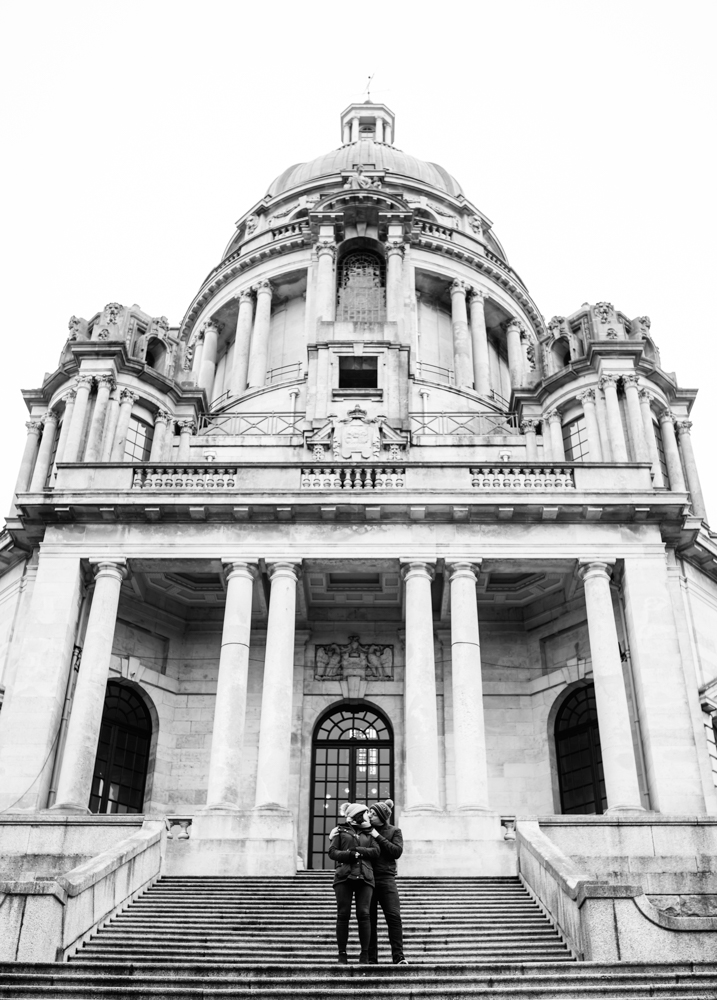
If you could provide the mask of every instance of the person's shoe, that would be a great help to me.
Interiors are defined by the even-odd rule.
[[[403,957],[402,959],[395,964],[399,965],[409,965],[408,961],[404,958]]]
[[[359,960],[359,964],[369,964],[368,952],[361,952],[360,955]]]
[[[347,953],[343,952],[340,952],[338,956],[338,963],[341,964],[348,964],[348,960]]]
[[[370,964],[378,965],[378,959],[376,958],[370,957],[368,961],[369,961],[369,965]]]

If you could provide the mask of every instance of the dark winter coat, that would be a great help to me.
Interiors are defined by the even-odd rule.
[[[396,861],[403,854],[403,839],[401,829],[385,823],[382,827],[375,829],[378,835],[373,841],[380,847],[380,857],[372,863],[376,878],[386,875],[395,876],[397,871]]]
[[[372,864],[379,858],[380,848],[368,832],[356,829],[347,824],[339,829],[338,834],[331,840],[328,855],[336,864],[334,883],[345,881],[351,877],[362,879],[369,885],[374,886],[375,882]]]

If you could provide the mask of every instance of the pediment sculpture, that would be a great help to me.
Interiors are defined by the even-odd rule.
[[[381,415],[371,418],[360,406],[355,406],[343,419],[332,413],[322,428],[307,436],[305,442],[308,448],[312,450],[314,459],[320,461],[331,459],[339,461],[381,460],[383,451],[389,452],[385,457],[390,460],[398,460],[404,458],[408,444],[408,435],[390,427],[385,416]]]
[[[361,644],[359,636],[354,634],[348,637],[348,642],[344,644],[333,643],[315,646],[315,678],[325,680],[342,680],[351,676],[357,676],[367,680],[393,680],[394,649],[393,645],[385,645],[373,643]]]

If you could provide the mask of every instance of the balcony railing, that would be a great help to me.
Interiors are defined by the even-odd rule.
[[[499,465],[474,467],[470,469],[472,487],[483,490],[538,490],[575,489],[574,469],[561,466],[507,466]]]
[[[355,490],[398,489],[405,486],[405,470],[399,467],[385,466],[337,465],[324,467],[316,466],[301,469],[301,489],[306,490]]]
[[[305,418],[305,412],[287,412],[255,413],[226,411],[221,413],[204,415],[200,420],[199,434],[206,435],[245,436],[293,436],[301,433],[301,426]]]
[[[410,414],[410,426],[413,437],[423,435],[432,437],[441,436],[451,437],[456,436],[486,436],[497,430],[504,431],[509,434],[518,433],[517,416],[513,414],[496,413],[495,411],[473,412],[459,412],[445,411],[423,413],[415,412]]]
[[[205,491],[236,490],[238,486],[238,467],[194,467],[188,464],[183,466],[162,466],[138,467],[134,469],[132,488],[144,490],[178,490],[203,492]]]
[[[416,362],[416,373],[418,378],[423,380],[441,383],[453,386],[455,382],[454,370],[422,361]]]

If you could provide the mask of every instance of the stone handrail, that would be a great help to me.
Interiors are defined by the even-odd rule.
[[[187,464],[182,466],[162,465],[135,468],[133,476],[132,488],[145,490],[172,489],[203,491],[224,490],[236,490],[238,485],[238,467],[198,466]]]
[[[165,835],[164,823],[159,820],[145,820],[138,832],[63,875],[29,881],[0,881],[0,961],[52,962],[65,960],[106,921],[156,881],[159,876]]]
[[[535,489],[543,490],[560,489],[575,489],[575,481],[573,469],[568,467],[549,465],[526,465],[515,466],[501,465],[471,467],[471,484],[475,489],[496,490]]]
[[[301,490],[355,490],[378,489],[399,489],[405,485],[405,469],[394,466],[374,466],[347,464],[349,465],[316,466],[301,469]]]

